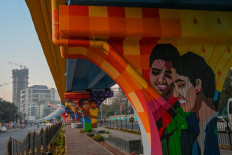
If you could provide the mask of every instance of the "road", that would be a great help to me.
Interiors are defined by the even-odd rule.
[[[16,129],[11,129],[7,131],[9,132],[4,133],[0,133],[0,155],[6,155],[6,153],[7,143],[10,137],[17,139],[17,140],[22,142],[27,135],[28,132],[33,132],[35,129],[38,133],[39,132],[41,128],[42,127],[38,128],[35,126],[30,126],[32,127],[27,127],[23,129],[18,128]]]

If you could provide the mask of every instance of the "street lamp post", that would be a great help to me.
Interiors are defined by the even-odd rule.
[[[101,115],[101,122],[102,120],[102,106],[104,105],[100,105]]]
[[[49,115],[51,113],[50,110],[51,104],[50,103],[48,104],[49,110]]]

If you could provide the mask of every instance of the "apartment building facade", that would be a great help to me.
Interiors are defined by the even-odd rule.
[[[18,108],[18,109],[22,108],[20,106],[20,91],[28,87],[28,76],[29,72],[28,68],[24,68],[20,69],[13,69],[12,72],[12,76],[13,80],[12,85],[13,86],[12,89],[12,101]]]
[[[47,115],[55,110],[57,110],[53,107],[48,107],[48,103],[49,103],[53,105],[57,105],[60,103],[59,100],[59,96],[57,92],[54,88],[49,89],[46,85],[35,85],[21,90],[20,95],[20,112],[22,112],[24,114],[24,118],[27,120],[34,120],[47,116]]]

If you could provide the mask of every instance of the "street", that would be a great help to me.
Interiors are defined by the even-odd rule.
[[[37,128],[37,126],[29,126],[31,127],[27,127],[23,129],[18,128],[16,129],[11,129],[9,130],[5,133],[0,133],[0,155],[6,155],[6,153],[7,143],[10,137],[14,138],[21,142],[22,142],[27,135],[27,133],[31,131],[32,133],[35,129],[38,133],[39,132],[41,128],[43,126],[40,126],[40,128]],[[45,126],[44,127],[45,129]]]

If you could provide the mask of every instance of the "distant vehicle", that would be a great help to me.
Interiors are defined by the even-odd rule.
[[[2,132],[7,132],[7,128],[5,127],[1,127],[0,130]]]
[[[224,132],[228,133],[232,131],[232,125],[229,121],[228,123],[228,127],[227,125],[228,117],[224,116],[218,116],[217,119],[217,128],[219,132]]]
[[[41,126],[44,126],[46,124],[42,123]]]
[[[44,124],[47,126],[51,126],[53,124],[49,123]]]

